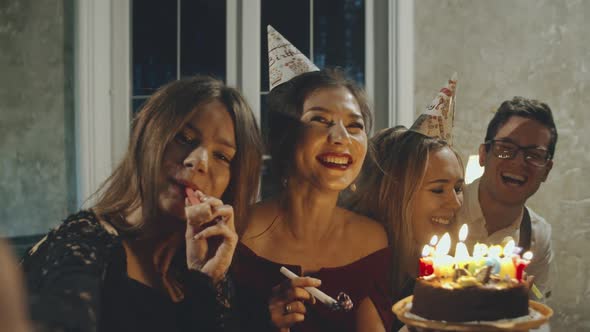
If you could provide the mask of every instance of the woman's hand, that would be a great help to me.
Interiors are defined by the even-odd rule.
[[[295,324],[304,320],[306,312],[305,302],[314,304],[316,300],[304,287],[317,287],[321,285],[321,280],[308,277],[299,277],[292,279],[288,279],[273,288],[272,296],[269,302],[269,310],[272,323],[279,328],[281,332],[289,331],[289,328]]]
[[[187,265],[190,270],[197,270],[208,275],[216,285],[225,275],[229,268],[238,239],[234,224],[234,216],[233,207],[225,204],[219,199],[205,195],[199,191],[195,191],[193,196],[187,198],[185,210],[187,221],[187,228],[185,234]]]

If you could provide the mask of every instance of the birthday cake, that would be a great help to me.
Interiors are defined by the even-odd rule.
[[[524,316],[528,314],[528,288],[524,283],[497,281],[485,284],[463,286],[459,284],[450,286],[451,282],[447,282],[435,277],[431,280],[420,277],[417,281],[415,286],[411,312],[426,319],[453,322],[478,321],[489,321]]]
[[[454,258],[447,255],[436,254],[433,247],[432,255],[428,255],[428,250],[423,250],[423,256],[420,260],[420,275],[416,280],[410,312],[425,319],[450,322],[487,321],[492,321],[526,316],[529,312],[529,301],[528,294],[532,278],[526,276],[524,270],[532,257],[530,253],[525,253],[522,258],[517,254],[518,250],[512,241],[505,246],[493,246],[489,248],[481,244],[477,244],[474,249],[474,256],[470,256],[465,249],[461,251],[458,245]]]

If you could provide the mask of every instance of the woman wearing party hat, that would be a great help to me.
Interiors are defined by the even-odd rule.
[[[278,196],[262,202],[252,208],[245,231],[237,248],[233,273],[237,289],[238,309],[242,318],[241,325],[245,330],[260,331],[270,330],[325,331],[386,330],[393,320],[386,267],[391,258],[385,230],[377,222],[336,206],[341,191],[353,189],[367,152],[367,132],[372,120],[364,92],[340,72],[333,70],[320,70],[273,28],[268,27],[270,90],[267,100],[270,112],[269,146],[279,191]]]
[[[456,76],[453,77],[416,121],[409,130],[402,126],[382,130],[370,139],[375,158],[367,158],[357,184],[358,190],[347,199],[346,205],[357,212],[383,222],[389,234],[389,240],[395,254],[390,263],[392,271],[394,302],[412,293],[413,283],[418,272],[417,264],[422,244],[428,243],[432,235],[449,232],[454,217],[462,203],[462,194],[464,179],[463,165],[459,156],[450,145],[453,119]],[[397,331],[402,323],[395,321],[393,330]]]

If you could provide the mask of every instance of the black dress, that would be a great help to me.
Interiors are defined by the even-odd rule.
[[[229,284],[226,280],[217,289],[213,286],[211,279],[202,273],[183,271],[181,277],[186,288],[184,301],[176,303],[164,294],[128,277],[126,265],[125,251],[119,236],[106,230],[100,223],[95,214],[89,211],[82,211],[69,217],[28,252],[22,262],[30,298],[31,316],[38,329],[46,331],[233,331],[237,328],[232,323],[229,295]]]

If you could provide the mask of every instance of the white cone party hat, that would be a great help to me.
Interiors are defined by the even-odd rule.
[[[267,28],[269,67],[269,80],[270,90],[279,85],[290,80],[294,77],[307,72],[318,71],[320,69],[316,66],[302,53],[270,25]]]
[[[432,102],[413,124],[410,130],[417,132],[429,137],[438,138],[446,141],[450,144],[452,144],[452,131],[454,118],[455,98],[457,78],[457,73],[454,73],[451,78],[443,88],[439,92]]]

